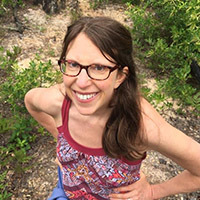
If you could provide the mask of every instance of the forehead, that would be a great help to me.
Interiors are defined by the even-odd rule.
[[[67,59],[72,59],[78,61],[82,64],[100,63],[105,64],[109,64],[113,63],[108,60],[114,60],[110,58],[110,56],[105,53],[105,55],[105,56],[103,55],[99,48],[93,43],[85,33],[81,33],[72,41],[71,41],[67,49],[66,56]],[[106,56],[108,59],[105,58],[105,57]]]

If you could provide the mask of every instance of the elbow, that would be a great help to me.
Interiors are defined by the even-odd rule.
[[[32,106],[33,108],[33,103],[35,94],[34,90],[35,92],[35,88],[30,90],[25,94],[24,98],[24,102],[25,106],[27,109],[28,111]]]
[[[192,177],[193,182],[192,180],[192,183],[194,188],[193,192],[194,191],[200,190],[200,175],[190,173]]]
[[[30,99],[31,93],[30,95],[31,91],[30,89],[25,95],[24,98],[24,102],[26,109],[29,103],[31,98]]]

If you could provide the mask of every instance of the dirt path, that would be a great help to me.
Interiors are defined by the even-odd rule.
[[[33,59],[36,53],[40,55],[42,60],[46,60],[51,59],[55,67],[58,60],[63,38],[68,25],[71,23],[70,14],[68,8],[57,15],[51,16],[46,15],[42,10],[37,7],[30,7],[20,12],[20,16],[23,20],[28,29],[26,29],[23,35],[15,32],[8,32],[4,38],[1,45],[9,49],[11,49],[15,45],[22,47],[22,53],[19,58],[19,65],[23,67],[28,67],[31,59]],[[51,136],[42,136],[32,145],[32,149],[27,153],[33,157],[29,164],[32,166],[25,174],[16,175],[12,170],[8,174],[10,190],[13,194],[12,200],[45,200],[51,192],[57,181],[57,175],[56,166],[54,162],[55,156],[55,143]],[[143,163],[142,169],[152,183],[160,182],[169,178],[175,175],[181,171],[182,169],[168,159],[155,152],[149,152],[147,158]],[[166,120],[195,139],[200,143],[200,127],[198,119],[193,118],[189,116],[187,117],[179,116],[171,109],[162,113]],[[91,10],[89,4],[88,0],[79,0],[82,14],[87,15],[103,15],[112,17],[127,25],[131,25],[131,21],[129,19],[124,13],[124,7],[121,5],[109,5],[95,11]],[[200,193],[194,193],[186,195],[181,195],[165,198],[166,199],[185,199],[196,200],[200,199]],[[147,78],[147,84],[154,88],[155,80],[151,77],[151,73],[138,62],[138,64],[141,69],[142,73],[150,74]]]

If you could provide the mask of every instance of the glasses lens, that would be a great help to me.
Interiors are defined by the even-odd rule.
[[[60,68],[63,74],[64,73],[66,72],[66,65],[67,64],[63,63],[58,64],[60,65]]]
[[[61,71],[65,74],[70,76],[74,76],[78,75],[79,71],[80,71],[80,67],[78,63],[71,61],[66,61],[62,63],[61,62],[60,68],[61,66]]]
[[[91,78],[99,80],[103,80],[107,78],[108,78],[109,74],[110,74],[110,70],[107,66],[99,65],[90,65],[88,68],[88,72]]]
[[[74,77],[79,75],[78,74],[82,71],[80,70],[84,69],[86,70],[88,75],[91,79],[100,80],[104,80],[108,78],[111,72],[112,72],[118,68],[117,64],[115,67],[111,67],[97,64],[93,64],[88,66],[83,66],[78,63],[74,61],[68,60],[59,60],[59,64],[60,66],[61,72],[68,76]]]

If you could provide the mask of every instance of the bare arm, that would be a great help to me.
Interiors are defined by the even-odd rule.
[[[180,131],[173,127],[162,118],[159,114],[146,100],[142,100],[141,104],[142,106],[142,112],[144,128],[144,144],[147,150],[154,150],[159,152],[171,159],[185,169],[182,173],[173,178],[169,180],[159,184],[151,185],[147,182],[146,178],[141,173],[141,178],[136,182],[127,186],[120,187],[115,189],[115,193],[109,195],[111,200],[128,199],[152,200],[157,199],[171,195],[181,193],[186,193],[194,191],[200,189],[200,144],[193,140],[189,137]]]
[[[160,133],[160,142],[156,144],[150,144],[150,148],[159,152],[168,157],[181,166],[185,169],[182,173],[171,179],[163,183],[154,185],[152,187],[154,199],[158,199],[167,196],[180,193],[186,193],[194,191],[200,189],[200,144],[190,138],[178,130],[173,127],[166,125],[166,127],[163,126],[161,131],[169,133],[164,136]]]
[[[146,117],[144,117],[145,123],[146,128],[147,126],[147,144],[148,148],[159,152],[171,159],[185,169],[182,173],[171,179],[167,181],[160,184],[156,184],[152,186],[153,199],[158,199],[167,196],[180,193],[186,193],[199,190],[200,188],[200,144],[195,141],[194,140],[175,128],[166,122],[146,101],[147,106],[146,111]]]
[[[28,111],[36,121],[40,124],[48,131],[53,135],[53,137],[57,139],[58,132],[57,129],[57,125],[55,119],[59,118],[60,114],[62,101],[61,100],[63,97],[60,95],[56,95],[59,93],[53,88],[37,88],[30,90],[25,96],[25,105]]]

